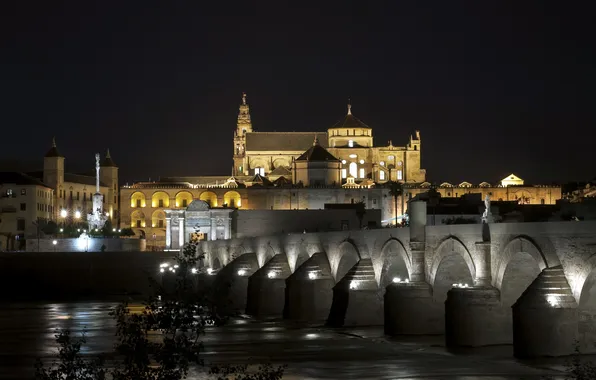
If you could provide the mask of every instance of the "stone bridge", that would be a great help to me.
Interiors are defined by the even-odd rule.
[[[213,282],[227,307],[259,317],[281,317],[308,322],[326,322],[331,325],[383,325],[387,334],[444,334],[448,346],[477,346],[512,343],[517,357],[555,356],[573,353],[578,340],[582,352],[596,352],[596,253],[596,222],[512,223],[426,226],[426,204],[412,201],[410,227],[341,232],[296,234],[202,242],[198,249],[205,254],[203,265],[209,268],[207,277]]]

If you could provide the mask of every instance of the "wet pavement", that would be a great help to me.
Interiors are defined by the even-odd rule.
[[[507,346],[468,350],[457,353],[448,352],[443,346],[443,337],[390,338],[383,335],[382,328],[331,329],[320,326],[303,327],[280,321],[255,321],[248,318],[238,318],[225,327],[208,329],[203,340],[205,347],[204,359],[208,362],[233,364],[269,362],[288,365],[284,379],[447,379],[469,380],[474,379],[540,379],[548,375],[563,379],[561,360],[544,360],[539,362],[521,363],[512,358],[512,347]],[[0,305],[0,379],[21,379],[32,378],[35,359],[41,356],[48,364],[55,356],[57,348],[54,337],[56,329],[69,328],[76,337],[85,329],[88,343],[83,347],[84,354],[111,352],[113,348],[115,323],[107,313],[117,304],[102,302]],[[191,378],[202,379],[202,369],[197,369]],[[133,310],[141,310],[141,305],[132,305]]]

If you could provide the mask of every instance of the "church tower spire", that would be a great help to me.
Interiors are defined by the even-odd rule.
[[[244,92],[242,95],[242,103],[239,107],[239,112],[237,122],[237,135],[242,136],[248,132],[252,132],[252,126],[249,106],[246,100],[247,95]]]
[[[234,165],[233,176],[239,176],[245,175],[249,172],[246,167],[245,157],[246,141],[246,134],[253,132],[249,106],[247,102],[247,95],[243,91],[242,98],[242,102],[239,107],[239,111],[237,121],[237,128],[234,134],[234,156],[233,154]]]

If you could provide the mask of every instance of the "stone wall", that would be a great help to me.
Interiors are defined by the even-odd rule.
[[[340,231],[344,225],[346,230],[359,230],[359,220],[355,210],[338,209],[336,210],[241,210],[237,212],[236,224],[233,228],[236,232],[236,237],[241,238],[274,235],[284,233],[292,233],[315,232]],[[381,227],[381,210],[367,210],[363,216],[362,226],[368,226],[369,222],[374,223],[377,227]]]
[[[79,238],[61,238],[51,239],[45,238],[41,239],[29,238],[26,243],[26,252],[100,252],[103,245],[107,246],[105,251],[114,252],[146,251],[146,239],[112,238],[89,238],[88,240]]]
[[[77,298],[102,299],[108,297],[124,297],[141,298],[151,293],[149,276],[159,280],[159,263],[172,259],[173,255],[161,252],[18,252],[16,253],[0,253],[0,285],[2,290],[0,300],[63,300]]]

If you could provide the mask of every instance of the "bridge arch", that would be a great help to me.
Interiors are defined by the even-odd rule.
[[[586,260],[587,268],[581,275],[583,280],[579,297],[576,296],[579,305],[578,309],[579,315],[579,324],[578,328],[579,334],[580,351],[583,353],[592,353],[596,352],[596,332],[594,329],[594,320],[596,320],[596,251]]]
[[[454,283],[460,283],[472,285],[476,270],[473,258],[463,241],[452,235],[446,238],[440,243],[435,251],[434,257],[429,272],[429,282],[433,288],[433,293],[435,300],[442,302],[446,299],[447,293],[452,287]]]
[[[302,244],[295,244],[288,250],[286,250],[290,271],[293,273],[305,262],[311,257],[308,252],[308,248],[305,244],[301,243]]]
[[[409,278],[411,267],[411,258],[408,254],[408,252],[404,245],[399,239],[391,237],[382,246],[379,260],[374,264],[375,272],[375,276],[378,284],[382,289],[391,284],[394,278],[404,279]]]
[[[350,269],[360,261],[361,256],[357,246],[356,245],[353,240],[348,238],[340,243],[338,247],[338,255],[339,255],[334,276],[337,284],[347,273]]]
[[[505,246],[497,257],[497,261],[494,280],[494,286],[503,292],[502,287],[506,271],[508,279],[510,274],[507,269],[514,266],[510,263],[515,260],[514,264],[518,264],[522,263],[525,267],[525,272],[519,272],[525,277],[531,277],[532,267],[535,274],[530,282],[544,269],[549,266],[546,256],[539,247],[537,243],[531,237],[524,235],[518,235],[511,239]],[[550,263],[556,265],[561,263]],[[538,273],[535,273],[537,269]]]

